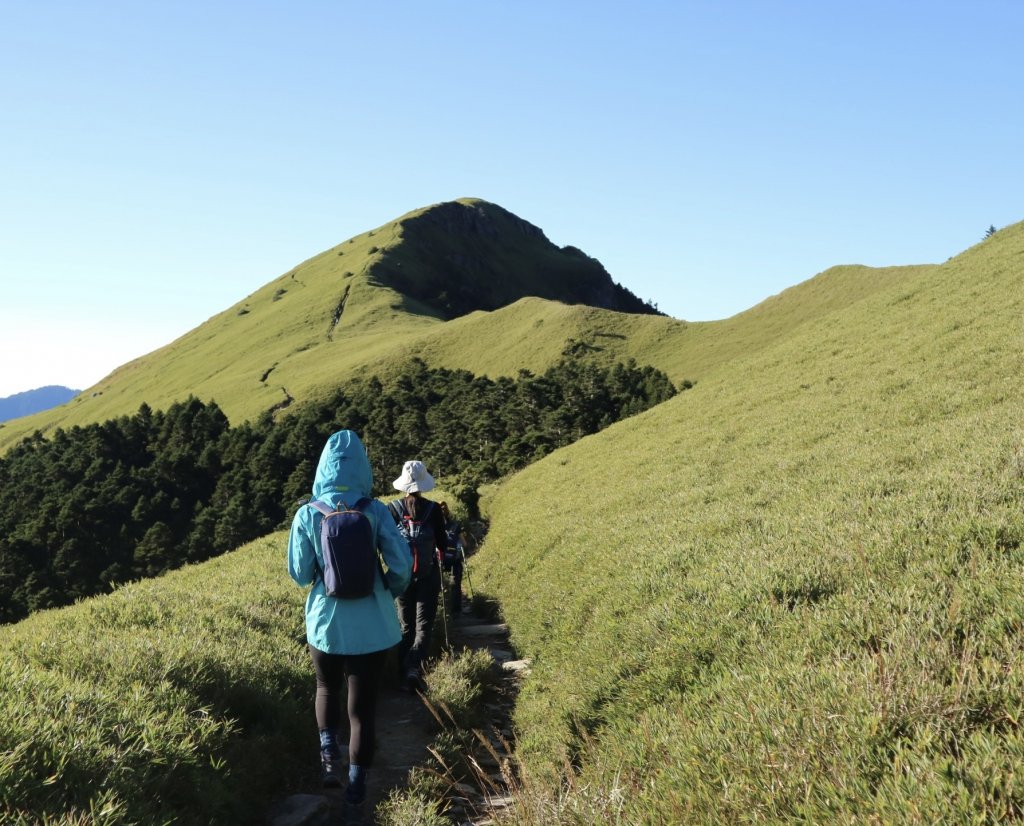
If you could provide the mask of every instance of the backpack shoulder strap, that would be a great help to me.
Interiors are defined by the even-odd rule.
[[[403,499],[399,498],[388,503],[388,507],[396,521],[400,521],[405,514],[404,503]]]
[[[318,510],[322,514],[326,516],[334,512],[334,509],[326,503],[319,500],[312,500],[306,504]]]

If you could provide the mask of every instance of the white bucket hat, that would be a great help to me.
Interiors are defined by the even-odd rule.
[[[427,471],[423,463],[417,459],[405,462],[401,476],[393,482],[394,488],[405,493],[424,492],[432,490],[435,486],[434,479]]]

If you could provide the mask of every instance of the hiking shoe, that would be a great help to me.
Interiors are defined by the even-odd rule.
[[[408,691],[416,691],[422,688],[419,670],[416,668],[408,668],[405,674],[405,686]]]
[[[345,799],[348,804],[355,805],[360,805],[366,800],[366,791],[365,778],[360,777],[355,780],[350,780],[348,786],[345,791]]]
[[[322,762],[322,780],[324,788],[339,788],[343,785],[344,771],[344,766],[343,761],[339,758],[332,759],[323,755]]]

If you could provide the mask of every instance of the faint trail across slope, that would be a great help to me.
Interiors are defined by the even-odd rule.
[[[326,336],[328,341],[333,341],[334,334],[335,330],[339,323],[347,302],[351,288],[350,285],[346,285],[342,295],[334,311],[330,325]]]

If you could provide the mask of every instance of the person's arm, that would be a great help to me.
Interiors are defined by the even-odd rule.
[[[439,559],[443,559],[447,546],[447,522],[443,512],[439,505],[434,504],[431,514],[433,524],[436,550],[440,554]]]
[[[318,563],[313,538],[313,529],[314,523],[312,510],[307,507],[300,507],[294,516],[289,537],[288,552],[288,571],[291,578],[299,585],[304,587],[310,585],[316,578],[318,571]]]
[[[393,500],[385,504],[393,523],[397,525],[401,517],[399,512],[400,504],[400,500]]]
[[[395,598],[405,592],[411,580],[412,570],[412,558],[408,544],[396,526],[391,509],[378,501],[374,510],[377,517],[377,528],[376,537],[377,545],[387,569],[386,574],[387,586]]]

